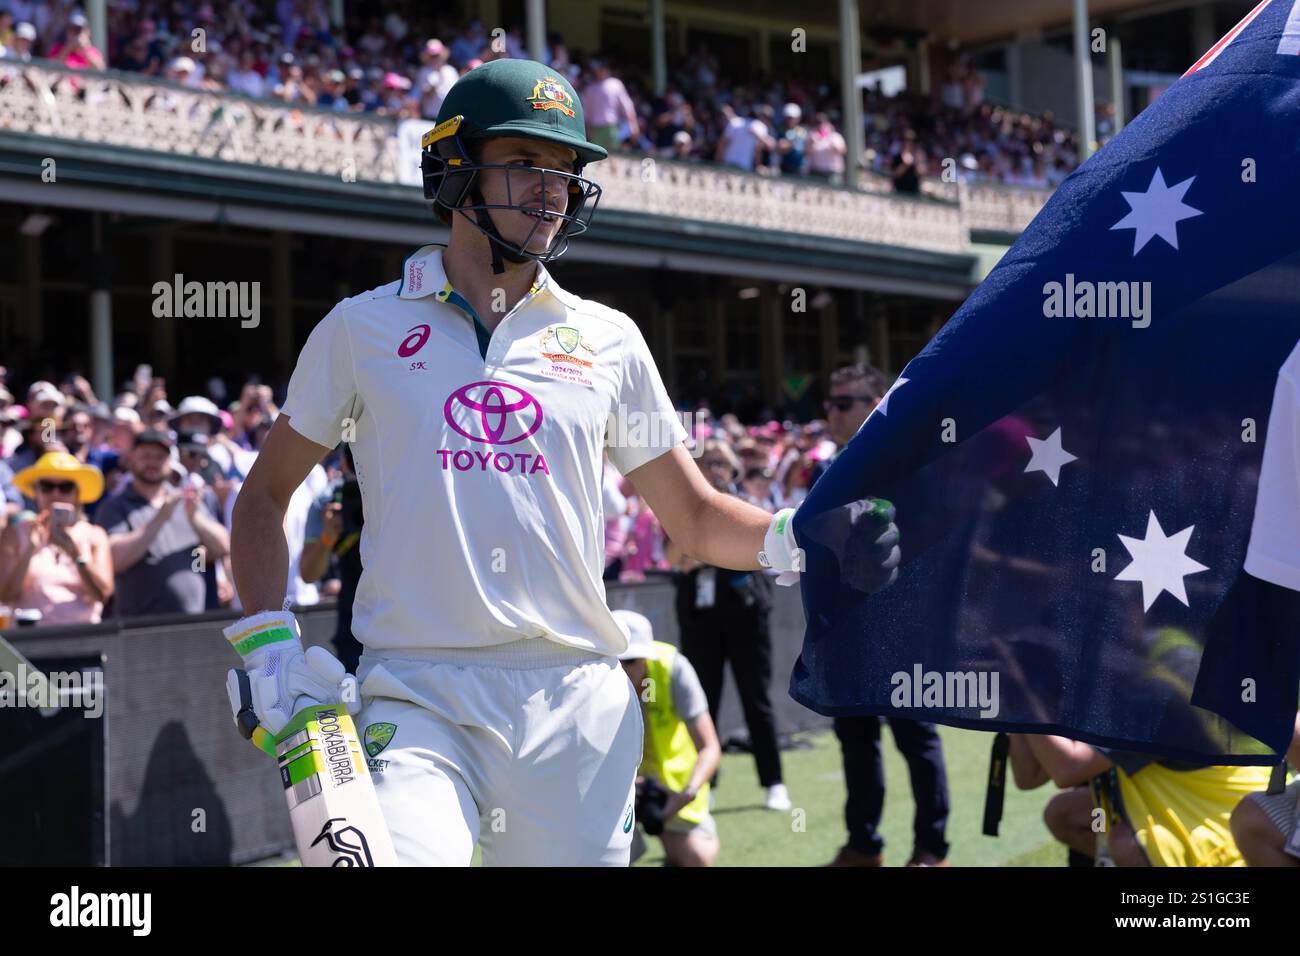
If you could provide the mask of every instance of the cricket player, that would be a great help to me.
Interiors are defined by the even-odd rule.
[[[345,700],[361,728],[381,806],[401,864],[468,865],[477,843],[487,865],[628,865],[635,785],[644,732],[638,699],[618,660],[628,641],[604,602],[601,473],[607,433],[609,459],[636,487],[674,540],[704,563],[735,569],[774,568],[792,581],[800,564],[788,510],[775,515],[711,489],[681,443],[686,437],[640,331],[628,316],[563,290],[544,268],[588,225],[601,188],[582,173],[607,152],[586,138],[581,102],[566,79],[539,63],[506,58],[472,69],[453,86],[421,148],[425,195],[451,232],[447,246],[425,245],[406,259],[399,279],[341,302],[315,327],[301,353],[282,408],[240,493],[233,522],[233,567],[246,618],[227,630],[248,671],[256,716],[274,734],[305,704]],[[304,654],[296,621],[282,606],[288,558],[282,523],[290,496],[312,467],[342,439],[351,445],[363,503],[362,562],[351,627],[362,647],[359,702],[350,701],[343,666],[320,647]],[[878,543],[878,561],[855,567],[858,587],[869,591],[892,582],[898,558],[893,526],[858,508],[880,527],[863,528]]]

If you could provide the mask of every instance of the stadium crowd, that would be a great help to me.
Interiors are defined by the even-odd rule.
[[[444,96],[460,75],[487,60],[527,56],[522,30],[516,26],[494,37],[479,20],[458,24],[436,18],[413,24],[395,10],[348,31],[331,25],[325,0],[109,3],[108,50],[95,48],[84,12],[64,0],[0,0],[0,56],[21,60],[44,57],[74,69],[117,68],[199,89],[223,90],[343,112],[366,112],[403,119],[435,117]],[[841,183],[847,150],[836,88],[791,75],[741,83],[724,74],[717,57],[703,44],[672,65],[664,96],[652,96],[647,75],[621,67],[602,55],[569,50],[559,34],[549,35],[544,59],[579,89],[592,138],[609,148],[684,160],[715,161],[762,174],[808,176]],[[1079,162],[1074,132],[1058,127],[1051,117],[1018,113],[984,102],[984,79],[967,60],[955,62],[934,96],[864,94],[865,167],[889,177],[899,192],[919,192],[919,177],[943,173],[945,158],[958,178],[1040,187],[1057,185]]]

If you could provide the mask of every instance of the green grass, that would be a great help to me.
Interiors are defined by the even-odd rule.
[[[765,810],[752,756],[745,754],[725,754],[714,810],[722,846],[717,862],[718,866],[817,866],[828,862],[846,840],[843,813],[845,790],[838,739],[829,730],[801,737],[810,747],[782,752],[783,772],[796,812],[802,810],[802,829],[797,816]],[[990,734],[940,727],[948,775],[952,808],[947,827],[951,866],[1064,866],[1067,851],[1050,837],[1042,821],[1043,806],[1056,791],[1051,785],[1025,793],[1008,784],[999,838],[985,837],[981,832],[989,754],[993,738]],[[906,765],[887,730],[883,736],[887,786],[881,830],[885,840],[885,865],[902,866],[912,851],[912,820],[914,811]],[[636,866],[660,866],[665,862],[660,841],[649,837],[646,852]]]

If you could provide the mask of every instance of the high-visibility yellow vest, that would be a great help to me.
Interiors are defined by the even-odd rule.
[[[641,774],[655,778],[672,791],[682,791],[687,786],[698,757],[698,753],[685,722],[676,711],[672,698],[671,675],[677,649],[669,643],[653,641],[653,656],[646,658],[647,679],[639,691],[645,722],[645,740]],[[707,816],[709,786],[706,782],[693,800],[677,814],[682,820],[698,824]]]

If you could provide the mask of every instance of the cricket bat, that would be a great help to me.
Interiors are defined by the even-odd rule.
[[[26,696],[29,687],[39,695],[38,699],[45,701],[47,705],[39,707],[38,711],[43,718],[47,718],[59,712],[60,708],[54,701],[47,676],[33,665],[7,640],[0,638],[0,672],[11,676],[6,680],[0,680],[0,689],[5,684],[10,683],[14,686],[16,696],[20,698]],[[21,704],[21,698],[16,702]]]
[[[238,671],[242,707],[235,721],[242,735],[276,758],[287,801],[294,835],[303,867],[368,867],[397,865],[396,853],[375,792],[355,725],[343,704],[314,705],[303,709],[274,738],[259,724],[252,707],[247,673]]]

